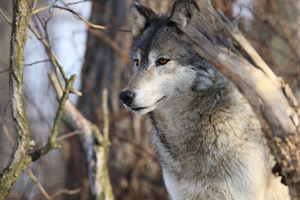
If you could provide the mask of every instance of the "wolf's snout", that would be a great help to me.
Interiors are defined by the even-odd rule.
[[[135,96],[135,93],[131,91],[122,91],[119,95],[119,97],[122,102],[123,103],[128,106],[130,106]]]

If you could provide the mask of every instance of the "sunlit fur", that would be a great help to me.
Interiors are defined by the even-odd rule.
[[[171,20],[183,20],[187,18],[193,18],[193,14],[198,10],[197,5],[190,0],[177,0],[173,8],[172,14],[167,16],[159,15],[135,2],[130,5],[130,16],[133,29],[134,42],[132,46],[131,56],[133,67],[133,77],[122,91],[130,91],[136,94],[129,106],[137,114],[149,114],[153,127],[153,135],[152,140],[160,159],[162,166],[165,183],[168,190],[174,200],[219,200],[289,200],[288,188],[280,183],[281,178],[273,175],[271,171],[274,164],[259,124],[249,104],[231,83],[212,65],[207,62],[197,54],[181,39],[182,33]],[[157,65],[156,60],[161,57],[169,60],[165,65]]]

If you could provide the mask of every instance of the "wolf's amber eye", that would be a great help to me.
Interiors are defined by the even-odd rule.
[[[136,66],[139,66],[139,60],[137,59],[135,59],[133,60]]]
[[[156,66],[163,65],[170,61],[170,59],[160,58],[159,58],[156,63]]]

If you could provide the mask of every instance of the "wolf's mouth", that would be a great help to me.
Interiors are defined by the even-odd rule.
[[[136,111],[142,110],[150,107],[138,107],[136,108],[131,108],[131,110]]]
[[[150,106],[148,107],[135,107],[130,109],[134,111],[138,111],[152,107]],[[153,105],[156,104],[165,98],[167,96],[163,96],[163,97],[153,104]]]

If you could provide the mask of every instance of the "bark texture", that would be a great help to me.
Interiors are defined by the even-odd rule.
[[[24,103],[23,80],[24,54],[24,49],[26,41],[27,34],[27,30],[29,23],[29,16],[28,5],[26,0],[13,0],[13,19],[12,26],[11,45],[10,68],[10,102],[12,113],[14,119],[16,132],[16,141],[14,149],[12,155],[6,168],[1,172],[0,177],[0,200],[4,199],[10,192],[13,185],[16,181],[22,172],[28,165],[31,161],[31,157],[27,155],[30,147],[30,132],[26,115]]]
[[[64,107],[64,112],[65,120],[73,130],[81,131],[79,138],[85,153],[88,167],[88,176],[90,187],[91,196],[90,199],[101,200],[114,200],[114,196],[113,194],[109,176],[107,166],[107,162],[110,143],[107,137],[103,136],[97,126],[93,124],[84,117],[76,108],[70,101],[67,101]],[[57,79],[55,74],[51,73],[49,75],[51,82],[54,87],[59,98],[64,94]],[[108,130],[107,126],[104,127]],[[106,97],[108,95],[103,95]]]

